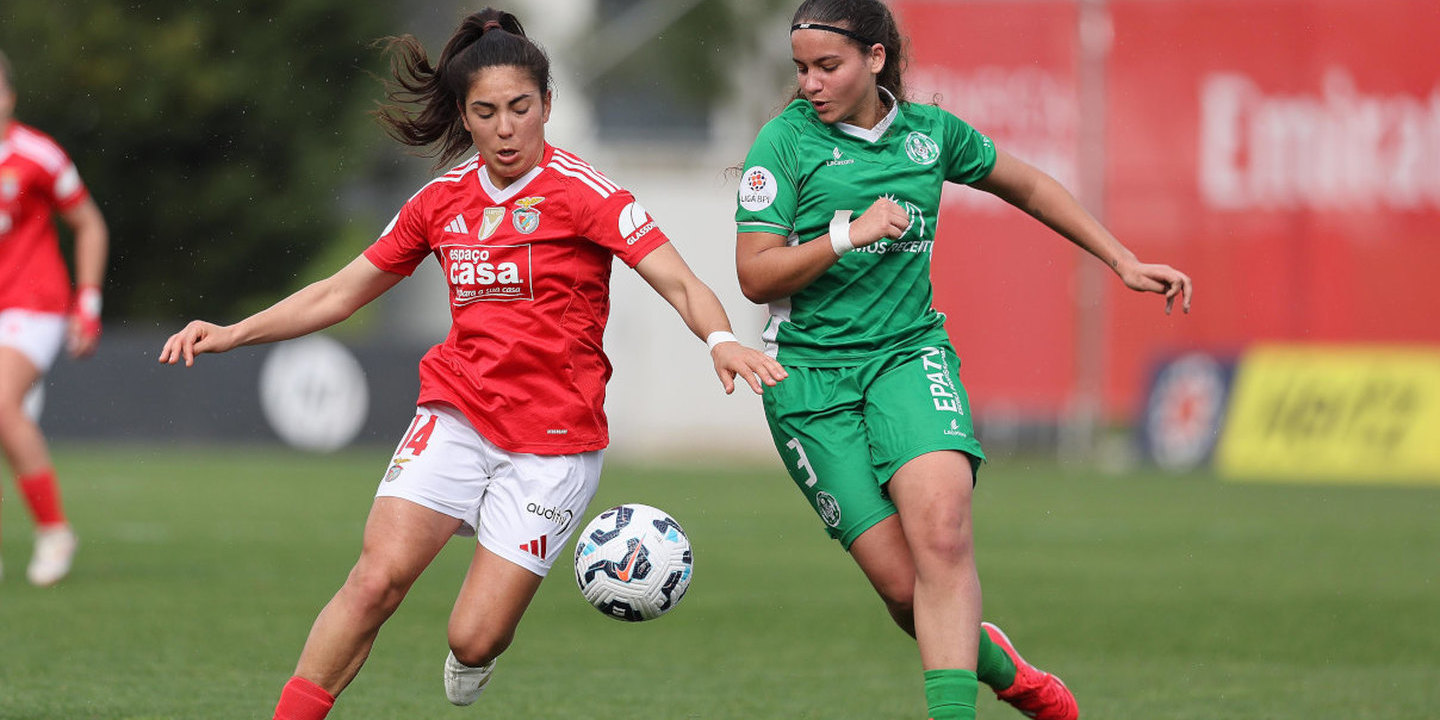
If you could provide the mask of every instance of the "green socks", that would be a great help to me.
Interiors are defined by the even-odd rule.
[[[998,645],[991,641],[988,633],[983,628],[980,634],[977,673],[979,680],[998,692],[1011,687],[1015,680],[1017,668],[1007,653]]]
[[[970,671],[961,669],[939,669],[924,671],[924,687],[930,720],[976,720],[976,702],[978,690],[978,680],[976,674]]]

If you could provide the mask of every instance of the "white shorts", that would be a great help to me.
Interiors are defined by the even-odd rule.
[[[567,455],[542,455],[508,452],[482,437],[460,411],[439,402],[418,406],[416,416],[401,441],[377,490],[376,497],[398,497],[463,521],[457,535],[476,536],[480,544],[493,553],[544,577],[572,533],[584,522],[583,513],[597,490],[602,462],[603,450]]]
[[[13,348],[25,355],[42,374],[46,373],[52,366],[64,342],[67,328],[67,318],[61,314],[39,312],[25,309],[9,308],[0,311],[0,346]]]

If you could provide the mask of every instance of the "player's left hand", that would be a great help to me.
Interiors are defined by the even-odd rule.
[[[758,395],[764,394],[762,385],[774,386],[788,375],[782,366],[774,359],[765,354],[734,341],[717,343],[711,351],[716,373],[722,383],[726,394],[731,394],[735,388],[734,379],[738,376],[748,383],[754,393]]]
[[[1168,265],[1142,263],[1132,260],[1118,265],[1116,270],[1127,287],[1140,292],[1153,292],[1162,294],[1166,297],[1165,313],[1170,315],[1176,296],[1182,298],[1182,311],[1189,314],[1192,296],[1192,281],[1187,275]]]
[[[98,318],[92,317],[85,317],[79,314],[70,316],[67,331],[67,349],[72,358],[84,358],[93,354],[97,349],[101,333],[101,325]]]

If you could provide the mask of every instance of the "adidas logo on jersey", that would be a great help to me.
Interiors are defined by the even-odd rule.
[[[468,234],[468,228],[462,215],[458,213],[455,217],[445,228],[447,232],[464,235]]]

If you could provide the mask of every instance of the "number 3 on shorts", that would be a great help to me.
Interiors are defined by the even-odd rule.
[[[795,468],[805,471],[807,478],[804,484],[807,487],[813,487],[817,481],[815,473],[798,438],[792,437],[785,445],[795,451],[798,457],[795,464]]]

